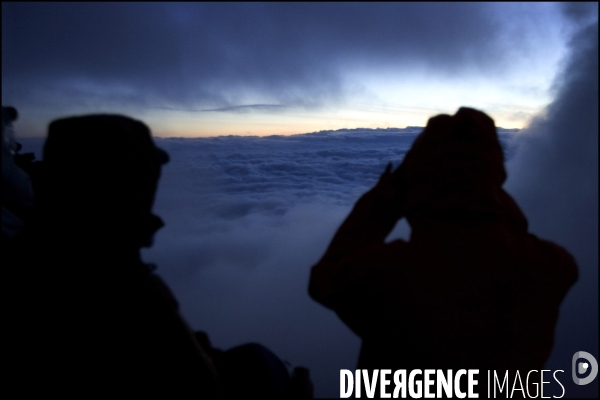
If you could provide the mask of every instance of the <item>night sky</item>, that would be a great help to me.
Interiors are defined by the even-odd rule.
[[[55,118],[83,113],[117,112],[143,120],[151,127],[159,145],[171,154],[171,163],[165,166],[154,209],[167,224],[157,235],[154,247],[142,253],[145,260],[154,262],[180,301],[184,316],[195,329],[206,330],[215,346],[225,348],[251,341],[262,342],[291,364],[310,367],[316,396],[339,396],[339,368],[354,369],[361,341],[332,313],[309,299],[307,291],[309,269],[321,256],[333,234],[358,197],[373,185],[389,160],[398,164],[420,129],[405,126],[424,126],[428,118],[439,113],[454,114],[461,105],[489,112],[500,128],[525,128],[517,133],[500,130],[503,142],[515,152],[507,163],[509,177],[505,185],[527,215],[531,232],[565,246],[579,262],[580,278],[563,303],[553,352],[546,369],[566,371],[561,378],[568,397],[598,395],[598,380],[587,386],[575,386],[571,379],[571,356],[579,350],[598,355],[598,4],[483,3],[286,4],[96,3],[2,3],[2,100],[21,112],[14,129],[27,149],[39,149],[44,135],[49,122]],[[390,237],[409,237],[410,227],[401,222]],[[345,131],[290,136],[285,135],[338,129]],[[377,131],[353,128],[384,128]]]

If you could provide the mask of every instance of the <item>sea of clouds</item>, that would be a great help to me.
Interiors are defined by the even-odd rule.
[[[336,230],[360,195],[372,186],[389,162],[398,165],[420,128],[332,131],[284,137],[225,137],[186,139],[156,139],[157,144],[169,152],[172,161],[164,167],[154,211],[164,219],[166,226],[156,234],[154,247],[143,252],[144,260],[158,264],[158,272],[168,283],[180,301],[182,313],[194,329],[207,331],[215,347],[225,349],[246,342],[261,342],[290,364],[310,367],[316,396],[337,397],[339,393],[339,369],[355,369],[360,341],[332,312],[312,301],[307,292],[310,267],[320,258]],[[560,378],[568,397],[598,397],[598,379],[588,386],[575,386],[570,378],[571,358],[576,351],[586,351],[598,358],[598,28],[597,17],[589,23],[585,5],[566,5],[566,13],[581,26],[569,42],[570,54],[554,84],[554,100],[520,133],[498,130],[506,151],[508,178],[505,187],[515,198],[528,218],[531,233],[561,244],[574,255],[579,267],[580,279],[568,294],[561,308],[553,353],[545,368],[564,371]],[[43,139],[21,139],[25,151],[35,151],[39,157]],[[389,237],[410,237],[410,228],[401,221]]]
[[[317,396],[336,397],[339,392],[339,369],[355,369],[361,341],[333,313],[310,299],[307,290],[310,268],[321,257],[333,235],[359,196],[373,186],[388,163],[398,165],[422,128],[410,127],[403,129],[364,129],[329,131],[291,136],[187,138],[156,139],[156,144],[170,154],[171,161],[164,166],[154,209],[167,225],[156,234],[154,246],[143,252],[143,260],[157,264],[157,271],[167,282],[180,302],[182,313],[193,328],[207,332],[214,346],[223,349],[250,342],[257,342],[266,346],[293,366],[302,365],[310,368]],[[517,130],[498,130],[507,158],[511,158],[516,149],[512,139]],[[402,221],[390,236],[408,238],[411,229]],[[42,139],[24,139],[25,151],[39,149]]]
[[[422,127],[405,128],[337,130],[289,136],[186,138],[155,138],[155,143],[169,153],[170,161],[163,169],[154,209],[166,224],[156,235],[153,247],[142,252],[144,260],[158,265],[157,272],[165,279],[179,300],[182,313],[193,329],[206,331],[215,347],[225,349],[244,343],[257,342],[266,346],[291,365],[309,367],[317,397],[337,397],[339,393],[339,369],[355,369],[361,341],[330,311],[310,299],[307,292],[310,268],[321,257],[335,232],[361,194],[374,185],[388,163],[398,166]],[[574,129],[574,143],[555,144],[564,136],[544,125],[549,122],[542,118],[533,125],[545,130],[545,135],[498,128],[499,138],[505,153],[509,178],[505,186],[523,207],[534,233],[559,242],[573,252],[580,265],[580,272],[585,279],[567,298],[558,328],[558,340],[551,361],[552,369],[567,369],[573,351],[585,350],[597,353],[597,342],[592,339],[597,331],[597,310],[594,318],[593,298],[598,296],[593,264],[597,265],[597,235],[579,234],[582,228],[597,230],[597,214],[584,218],[597,207],[597,171],[594,193],[594,177],[580,176],[598,156],[587,147],[597,148],[597,142],[585,142],[591,129],[585,126]],[[43,138],[22,138],[23,152],[34,151],[40,160]],[[402,219],[388,238],[410,238],[410,226]],[[581,221],[564,210],[579,212]],[[559,177],[547,173],[557,169],[562,171]]]
[[[161,272],[178,296],[185,316],[193,327],[207,332],[216,347],[225,348],[251,341],[262,343],[291,364],[309,366],[317,396],[336,397],[339,391],[339,369],[354,369],[361,341],[332,313],[310,299],[307,290],[310,268],[321,257],[334,233],[360,195],[373,186],[390,161],[397,166],[422,128],[401,129],[332,131],[292,136],[250,137],[225,137],[194,139],[161,139],[156,143],[169,152],[172,160],[165,168],[155,208],[168,224],[157,236],[155,246],[146,253],[146,258],[157,263]],[[409,226],[401,222],[390,237],[409,237]],[[515,150],[509,143],[512,131],[499,130],[506,149]]]

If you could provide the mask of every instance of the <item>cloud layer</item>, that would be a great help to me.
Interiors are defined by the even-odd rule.
[[[565,13],[578,27],[570,42],[570,56],[565,68],[555,81],[556,99],[530,125],[521,138],[518,154],[510,165],[507,186],[522,207],[530,222],[530,229],[541,237],[547,238],[563,245],[574,255],[579,266],[580,279],[568,296],[561,310],[561,319],[557,331],[555,351],[546,368],[553,369],[566,369],[575,351],[585,350],[598,358],[598,129],[598,34],[597,5],[587,4],[565,5]],[[598,396],[598,382],[585,386],[576,386],[568,379],[566,389],[569,396]],[[590,8],[597,10],[594,19]]]
[[[225,348],[253,341],[262,343],[293,365],[309,366],[317,396],[336,397],[339,393],[339,369],[354,369],[357,361],[360,341],[335,315],[310,299],[307,290],[310,267],[321,257],[334,233],[358,197],[374,184],[389,162],[398,164],[422,128],[327,131],[303,135],[260,137],[226,137],[187,139],[156,139],[157,145],[170,152],[171,162],[164,167],[154,211],[164,219],[166,226],[157,234],[154,247],[144,252],[144,259],[158,264],[158,272],[167,280],[180,302],[183,314],[194,328],[207,331],[215,347]],[[409,237],[410,228],[402,221],[390,237]],[[510,156],[515,150],[509,144],[512,132],[501,130],[501,138]],[[26,151],[42,146],[40,139],[24,139],[23,143]]]

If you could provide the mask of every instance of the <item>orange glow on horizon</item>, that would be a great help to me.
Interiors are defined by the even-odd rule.
[[[381,118],[345,118],[341,116],[328,117],[322,116],[313,116],[313,118],[299,118],[295,116],[271,116],[269,121],[244,120],[244,118],[235,118],[230,121],[208,121],[199,119],[195,120],[191,118],[186,120],[142,118],[150,127],[155,137],[198,137],[235,136],[262,136],[281,135],[285,136],[331,130],[364,128],[369,129],[404,128],[408,126],[425,126],[429,118],[442,113],[452,114],[457,110],[445,112],[441,111],[435,112],[419,112],[403,118],[390,118],[389,114]],[[510,115],[488,113],[495,121],[497,127],[523,129],[527,124],[529,118],[516,118]],[[523,117],[530,115],[523,112]]]

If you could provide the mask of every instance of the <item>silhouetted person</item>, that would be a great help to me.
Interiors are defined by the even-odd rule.
[[[361,197],[337,232],[323,258],[312,268],[309,291],[312,298],[336,312],[346,325],[363,339],[357,368],[366,369],[480,369],[478,390],[481,398],[486,396],[486,371],[542,370],[552,350],[554,331],[560,305],[567,292],[577,279],[577,268],[573,257],[561,247],[528,233],[527,220],[515,202],[501,187],[506,178],[502,151],[492,119],[477,110],[462,108],[454,116],[442,115],[431,118],[396,171],[386,170],[375,187]],[[399,219],[407,217],[412,230],[410,240],[384,241]]]
[[[10,243],[9,284],[12,290],[9,329],[12,354],[9,365],[20,391],[84,398],[100,395],[115,397],[213,397],[217,395],[217,376],[214,366],[179,313],[177,302],[166,285],[140,257],[140,247],[151,245],[153,235],[163,222],[151,212],[162,164],[168,161],[167,154],[155,146],[146,125],[130,118],[116,115],[93,115],[56,120],[51,123],[44,151],[41,172],[37,178],[33,221]]]
[[[27,155],[17,154],[21,147],[16,141],[13,127],[13,123],[18,117],[18,112],[14,107],[6,106],[2,106],[2,238],[7,239],[14,236],[23,229],[30,215],[33,204],[33,191],[30,176],[19,166],[19,159]]]

